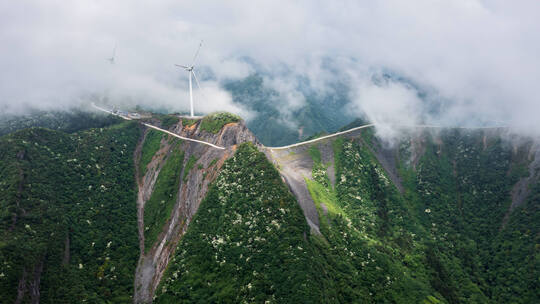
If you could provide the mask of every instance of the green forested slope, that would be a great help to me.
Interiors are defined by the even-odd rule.
[[[23,302],[30,302],[32,285],[38,285],[41,303],[78,303],[129,302],[132,294],[133,278],[138,256],[138,248],[133,153],[140,131],[135,123],[122,123],[108,128],[87,130],[72,134],[38,128],[23,130],[0,138],[0,261],[0,299],[6,303],[13,303],[19,296]]]
[[[492,286],[491,297],[498,302],[503,303],[517,302],[528,303],[539,302],[540,298],[540,182],[532,187],[532,192],[525,205],[514,211],[505,229],[499,232],[490,246],[490,263],[487,272],[488,281]]]
[[[410,199],[417,207],[420,221],[429,232],[428,238],[432,240],[428,252],[428,264],[436,271],[434,283],[438,290],[452,302],[460,302],[529,303],[540,301],[539,280],[540,276],[539,241],[538,207],[540,203],[536,190],[531,194],[525,204],[512,213],[510,223],[503,228],[503,218],[511,203],[510,193],[513,185],[529,172],[521,168],[526,159],[523,155],[513,152],[509,144],[494,136],[484,143],[482,131],[454,131],[442,132],[440,136],[441,143],[429,142],[415,172],[403,165],[404,174],[410,177],[409,193],[415,193]],[[539,187],[538,181],[532,181],[533,190]]]
[[[313,163],[312,176],[305,176],[307,186],[319,212],[320,234],[312,234],[299,206],[272,163],[251,144],[239,145],[233,157],[225,162],[180,242],[157,291],[155,303],[540,303],[540,183],[533,179],[527,199],[511,213],[505,226],[503,221],[511,202],[510,190],[519,179],[528,175],[529,156],[493,135],[485,137],[484,132],[449,130],[421,136],[421,140],[406,137],[393,151],[403,191],[398,190],[377,159],[382,148],[371,130],[367,129],[356,139],[337,138],[333,142],[335,185],[330,181],[320,149],[315,144],[306,155]],[[30,302],[35,285],[39,287],[41,303],[131,303],[138,250],[134,150],[141,133],[135,121],[70,134],[41,128],[26,129],[0,137],[0,302],[13,303],[20,294],[22,302]],[[180,141],[173,140],[144,214],[146,243],[151,243],[170,214],[180,179],[197,166],[195,157],[187,158],[183,176],[181,172],[184,156],[179,149]],[[144,169],[161,145],[163,134],[150,130],[143,146],[140,167]]]
[[[419,241],[424,231],[415,221],[405,201],[390,182],[367,148],[346,140],[338,139],[333,143],[335,156],[336,176],[336,186],[332,186],[326,173],[326,164],[321,163],[320,153],[316,147],[312,147],[310,153],[314,162],[312,180],[306,179],[307,184],[319,212],[323,240],[321,249],[326,261],[328,271],[333,273],[335,285],[332,289],[340,303],[364,303],[368,302],[383,303],[399,303],[438,302],[442,297],[429,283],[429,272],[425,266],[422,252],[425,247]]]
[[[399,192],[373,154],[380,148],[371,131],[367,131],[357,140],[338,139],[333,142],[336,183],[332,186],[318,148],[312,147],[309,152],[314,163],[312,176],[306,177],[306,183],[319,211],[321,235],[309,235],[305,220],[274,169],[261,153],[246,145],[241,147],[233,159],[229,160],[204,201],[180,244],[158,291],[157,303],[194,302],[235,302],[380,303],[534,303],[539,300],[539,185],[536,180],[527,202],[513,212],[505,228],[501,223],[510,203],[510,190],[519,178],[525,176],[523,155],[512,153],[511,147],[494,136],[484,141],[482,132],[450,131],[441,133],[436,140],[426,134],[423,142],[424,148],[418,163],[412,164],[410,141],[404,140],[396,153],[398,169],[402,178],[403,192]],[[283,196],[293,214],[279,212]],[[274,221],[278,221],[280,229],[274,230]],[[291,255],[292,263],[282,259]],[[277,269],[281,278],[274,276]]]
[[[377,210],[362,212],[351,207],[349,216],[343,211],[346,206],[339,206],[338,202],[327,202],[331,211],[322,221],[322,236],[309,234],[309,229],[300,209],[276,171],[263,154],[250,145],[244,144],[238,150],[234,157],[226,162],[219,176],[203,201],[186,234],[177,247],[177,251],[157,292],[157,303],[223,302],[228,303],[257,302],[286,303],[343,303],[372,301],[405,303],[433,299],[432,294],[438,294],[430,287],[424,271],[413,274],[401,263],[401,254],[376,236],[385,224],[376,226],[366,225],[376,233],[370,234],[361,228],[364,216],[377,217]],[[320,181],[321,191],[325,191],[328,183]],[[399,206],[392,206],[390,211],[403,212]],[[378,195],[376,190],[370,189],[365,194]],[[391,228],[382,233],[392,235]],[[394,231],[397,235],[390,238],[399,238],[399,231]]]

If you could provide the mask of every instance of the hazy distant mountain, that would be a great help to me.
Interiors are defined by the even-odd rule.
[[[103,127],[120,121],[120,119],[112,116],[105,116],[100,113],[92,113],[85,110],[73,109],[65,111],[60,110],[52,111],[35,110],[27,113],[18,115],[12,114],[6,114],[0,115],[0,135],[7,134],[22,129],[34,127],[40,127],[67,132],[69,133],[92,127]]]
[[[279,146],[293,143],[320,132],[333,132],[351,121],[356,117],[344,107],[349,101],[346,96],[348,92],[344,86],[341,90],[336,87],[334,94],[321,97],[314,93],[310,93],[309,84],[305,84],[300,90],[305,98],[305,104],[299,108],[284,114],[282,108],[287,107],[287,103],[276,91],[269,88],[263,84],[263,77],[257,73],[241,80],[225,83],[223,87],[231,93],[234,101],[246,107],[258,115],[246,124],[263,144],[270,146]]]

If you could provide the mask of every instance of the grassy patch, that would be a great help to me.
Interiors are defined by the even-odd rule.
[[[334,191],[315,181],[309,179],[305,179],[308,189],[312,198],[316,204],[317,208],[321,208],[320,205],[322,202],[327,207],[329,216],[333,216],[337,215],[346,216],[345,212],[340,208],[337,202],[337,197]]]
[[[144,214],[145,236],[145,250],[149,249],[156,240],[163,227],[164,223],[169,219],[177,196],[184,156],[184,152],[176,148],[171,153],[160,172],[152,194],[145,206]]]
[[[163,133],[154,130],[150,130],[147,135],[143,144],[141,153],[140,166],[140,173],[143,177],[146,172],[147,166],[150,162],[155,153],[159,150],[160,146],[161,139],[164,137]]]
[[[318,146],[314,145],[310,147],[308,151],[311,157],[315,164],[316,163],[321,163],[321,155],[320,150],[316,147]]]
[[[203,130],[212,133],[217,133],[221,130],[223,126],[229,123],[232,123],[240,121],[242,119],[238,116],[227,112],[220,112],[216,113],[210,114],[204,117],[201,122],[201,130]]]
[[[197,123],[198,120],[196,119],[182,118],[182,125],[185,127],[190,127]]]
[[[188,161],[184,170],[183,176],[182,178],[184,182],[187,182],[187,177],[190,171],[193,167],[194,166],[198,159],[193,155],[191,155]]]
[[[318,211],[321,225],[326,225],[327,221],[325,219],[328,217],[324,215],[321,204],[325,205],[327,209],[329,218],[335,218],[335,216],[346,216],[345,212],[339,206],[336,192],[331,185],[326,169],[326,166],[322,164],[320,150],[315,145],[310,147],[308,151],[313,161],[312,175],[312,179],[305,178],[308,190],[312,198],[316,205]]]

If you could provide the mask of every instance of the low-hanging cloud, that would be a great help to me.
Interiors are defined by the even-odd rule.
[[[391,140],[395,139],[400,136],[400,131],[402,127],[412,126],[420,122],[424,105],[418,96],[415,90],[401,83],[391,82],[387,82],[377,85],[372,82],[370,78],[354,79],[355,86],[351,93],[351,98],[353,101],[349,106],[350,110],[354,112],[359,116],[365,115],[373,123],[377,126],[377,134],[382,137]]]
[[[275,88],[286,104],[282,107],[285,116],[305,101],[297,79],[308,80],[313,94],[323,96],[335,93],[335,82],[346,82],[351,102],[347,108],[365,114],[373,121],[384,123],[378,132],[393,135],[393,125],[418,123],[467,124],[490,121],[507,124],[520,132],[539,134],[540,95],[537,85],[540,75],[540,1],[511,2],[499,0],[413,1],[226,1],[206,1],[188,2],[168,0],[147,1],[16,1],[0,0],[0,110],[13,111],[29,106],[44,108],[65,106],[86,102],[81,96],[103,94],[113,100],[160,106],[173,111],[188,110],[187,73],[174,67],[173,63],[190,64],[200,38],[205,40],[198,63],[212,71],[210,76],[201,78],[202,93],[196,93],[196,111],[229,110],[249,117],[254,115],[234,102],[219,85],[222,80],[242,78],[259,69],[272,76],[263,82],[270,88]],[[394,81],[378,84],[372,77],[382,69],[386,69],[432,91],[427,101],[419,97],[418,88]],[[426,109],[426,104],[439,103],[439,110],[433,113]],[[116,44],[116,64],[106,62]],[[242,58],[250,58],[258,64],[256,68]]]

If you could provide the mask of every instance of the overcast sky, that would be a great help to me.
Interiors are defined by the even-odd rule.
[[[214,79],[203,81],[204,95],[196,94],[196,111],[229,110],[248,117],[253,114],[235,104],[219,84],[221,80],[242,78],[253,72],[253,67],[240,60],[248,56],[268,73],[282,76],[265,81],[266,85],[278,90],[293,108],[305,103],[294,82],[296,76],[306,76],[319,94],[329,94],[328,85],[336,79],[347,83],[350,88],[350,111],[365,112],[376,122],[414,123],[420,121],[423,105],[412,88],[399,83],[373,84],[373,75],[383,70],[390,70],[433,90],[444,102],[444,115],[429,119],[439,123],[456,124],[475,119],[502,121],[519,130],[540,130],[540,1],[411,0],[411,1],[179,1],[166,0],[146,1],[59,1],[0,0],[0,111],[17,111],[30,105],[41,108],[60,107],[85,102],[87,94],[105,94],[114,100],[159,105],[175,110],[188,110],[187,75],[172,64],[189,64],[200,40],[205,39],[197,64],[212,70]],[[112,66],[107,60],[116,44],[116,63]]]

